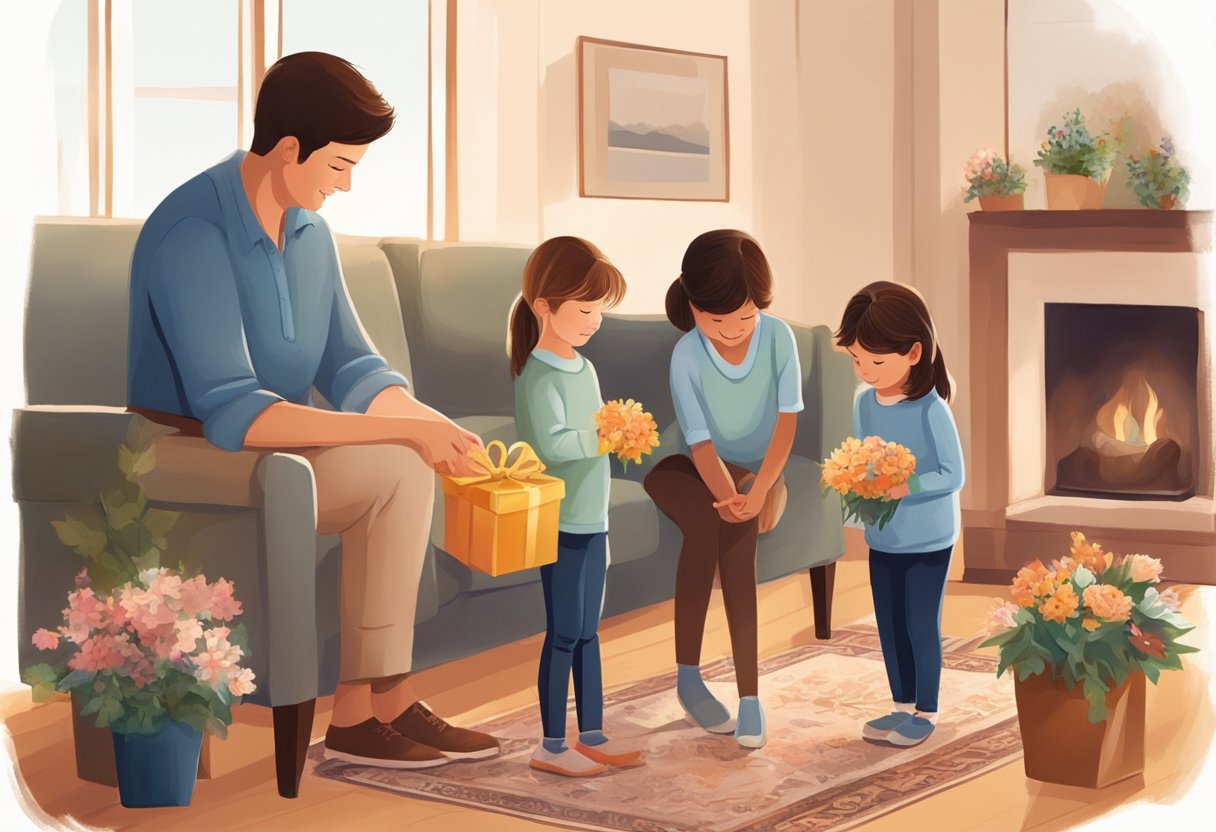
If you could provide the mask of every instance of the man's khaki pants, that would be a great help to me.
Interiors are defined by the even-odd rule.
[[[343,682],[358,682],[407,672],[411,669],[416,608],[422,569],[429,539],[434,496],[434,473],[414,450],[398,445],[364,445],[305,449],[296,452],[312,464],[316,481],[318,534],[340,534],[342,546],[339,679]]]

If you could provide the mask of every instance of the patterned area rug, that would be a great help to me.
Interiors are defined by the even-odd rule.
[[[973,652],[978,639],[946,638],[942,686],[943,720],[929,741],[911,750],[870,743],[859,737],[862,722],[888,711],[889,695],[877,632],[859,623],[835,631],[832,640],[794,648],[761,663],[760,694],[767,718],[768,744],[760,750],[744,750],[729,736],[708,735],[686,720],[674,694],[675,673],[644,680],[605,697],[605,723],[609,736],[634,738],[645,750],[647,764],[581,780],[532,771],[526,764],[540,735],[538,710],[534,707],[491,720],[477,727],[502,738],[503,755],[490,761],[452,763],[430,770],[407,772],[325,761],[321,742],[310,750],[312,772],[320,776],[410,796],[470,806],[580,829],[644,832],[839,832],[869,821],[1020,758],[1021,748],[1011,681],[994,677],[995,658]],[[737,701],[730,659],[705,666],[707,683],[732,711]]]

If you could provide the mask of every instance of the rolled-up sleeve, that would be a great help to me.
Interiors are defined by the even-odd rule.
[[[336,251],[332,251],[329,265],[333,294],[329,331],[325,347],[314,384],[324,397],[341,411],[364,413],[379,393],[391,386],[409,387],[409,382],[404,375],[392,369],[384,358],[376,352],[360,322],[350,297],[337,260]]]
[[[242,449],[249,426],[267,407],[284,399],[276,394],[263,389],[252,366],[247,344],[238,293],[225,239],[219,229],[204,220],[186,219],[174,226],[158,246],[151,263],[149,298],[159,327],[167,343],[193,416],[202,422],[204,435],[211,444],[233,452]]]

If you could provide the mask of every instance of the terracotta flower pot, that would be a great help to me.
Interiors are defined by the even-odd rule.
[[[1159,208],[1165,210],[1171,210],[1175,208],[1177,203],[1177,199],[1175,195],[1171,194],[1168,194],[1161,197],[1158,201]]]
[[[1024,209],[1024,194],[1019,193],[1005,196],[979,196],[978,200],[983,211],[1019,211]]]
[[[1064,175],[1045,173],[1048,210],[1092,210],[1101,208],[1111,171],[1107,171],[1101,183],[1083,175]]]
[[[1144,770],[1145,706],[1145,675],[1132,672],[1123,684],[1107,692],[1106,704],[1111,709],[1108,718],[1100,723],[1090,723],[1087,718],[1088,706],[1079,683],[1071,692],[1046,672],[1023,681],[1015,681],[1015,692],[1027,777],[1044,782],[1092,788],[1100,788],[1138,774]]]

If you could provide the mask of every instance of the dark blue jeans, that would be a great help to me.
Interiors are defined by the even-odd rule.
[[[544,736],[551,739],[564,738],[566,733],[566,707],[570,676],[573,672],[579,731],[602,730],[603,695],[600,650],[597,631],[603,605],[607,564],[607,533],[577,534],[561,532],[558,538],[558,562],[540,568],[547,618],[547,629],[540,662],[538,690]]]
[[[937,713],[942,661],[941,614],[952,547],[936,551],[920,554],[894,554],[871,549],[869,557],[871,587],[881,646],[893,699],[896,703],[909,704],[914,702],[918,711]]]

